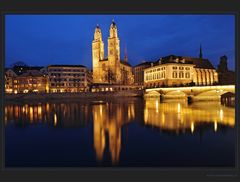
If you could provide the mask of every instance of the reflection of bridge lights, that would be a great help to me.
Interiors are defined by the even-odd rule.
[[[193,134],[194,130],[194,122],[191,122],[191,131]]]
[[[217,129],[217,122],[215,120],[214,125],[214,130],[216,133]]]
[[[165,122],[165,116],[163,112],[162,114],[162,123],[164,126]]]
[[[100,114],[102,118],[102,111],[103,113],[102,109],[102,105],[100,105]]]
[[[159,105],[158,104],[158,100],[156,100],[156,111],[158,114]]]
[[[221,122],[223,119],[223,111],[224,110],[220,109],[219,115],[220,117]]]
[[[177,105],[177,112],[180,113],[181,111],[181,106],[179,102]]]
[[[144,120],[146,124],[148,121],[148,109],[145,108],[144,112],[145,110],[144,115]]]

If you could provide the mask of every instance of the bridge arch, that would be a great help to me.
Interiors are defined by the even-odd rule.
[[[143,95],[146,97],[160,97],[161,94],[157,91],[151,91],[146,93]]]
[[[212,90],[204,91],[198,94],[193,98],[199,100],[204,100],[208,99],[213,100],[219,100],[220,102],[221,95],[222,95],[228,92],[229,91],[223,90],[219,90],[215,89],[217,90]]]
[[[174,91],[167,92],[164,96],[164,98],[184,98],[188,95],[184,92],[179,90],[172,90]]]

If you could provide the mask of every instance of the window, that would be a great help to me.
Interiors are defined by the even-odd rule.
[[[186,78],[190,78],[190,73],[188,72],[186,72],[185,75]]]
[[[179,67],[179,70],[183,70],[185,68],[183,67]]]
[[[173,70],[174,68],[174,70],[178,68],[176,67],[172,67]]]
[[[179,72],[179,78],[183,78],[184,76],[184,72],[180,71],[182,72]]]
[[[190,68],[188,67],[186,67],[185,70],[190,70]]]
[[[175,70],[172,74],[172,78],[177,78],[177,72]]]

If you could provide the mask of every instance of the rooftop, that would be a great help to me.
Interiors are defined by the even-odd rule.
[[[195,68],[200,68],[211,69],[215,69],[211,62],[207,59],[197,58],[181,56],[172,55],[168,55],[170,56],[163,57],[159,59],[155,62],[154,61],[154,65],[158,65],[159,63],[161,64],[172,63],[189,64],[194,64],[195,66]]]
[[[28,71],[18,76],[22,77],[31,76],[37,76],[35,77],[39,76],[43,76],[43,72],[42,74],[39,70],[26,70]]]
[[[120,63],[131,67],[131,64],[130,63],[123,60],[121,60]]]
[[[134,66],[135,67],[141,66],[144,65],[151,65],[152,62],[148,61],[144,62],[143,62]]]
[[[48,67],[82,67],[86,68],[86,66],[80,65],[48,65]]]

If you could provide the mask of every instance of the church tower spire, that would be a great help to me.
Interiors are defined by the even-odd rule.
[[[115,22],[113,18],[111,25],[110,26],[110,37],[114,38],[112,37],[118,37],[117,31],[117,27]]]
[[[200,43],[200,48],[199,57],[201,60],[203,55],[202,54],[202,47]]]
[[[101,74],[99,66],[99,61],[104,59],[104,43],[103,43],[101,30],[98,24],[97,25],[95,29],[94,36],[92,43],[92,57],[93,75],[93,82],[96,83],[101,82],[100,77],[101,79],[100,74]]]
[[[120,67],[120,41],[118,37],[117,31],[117,27],[115,22],[113,19],[112,22],[110,26],[108,41],[108,56],[109,66],[111,70],[116,76],[116,83],[119,83],[121,78]]]

